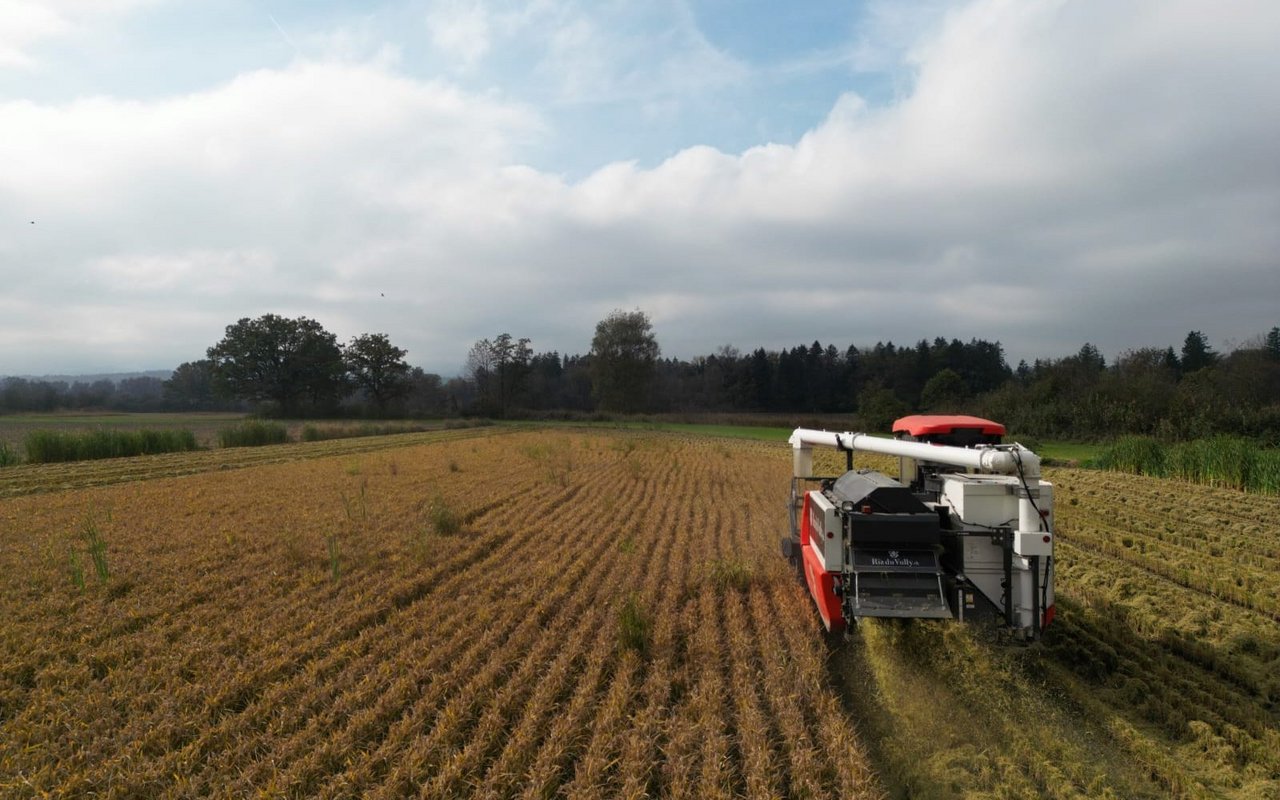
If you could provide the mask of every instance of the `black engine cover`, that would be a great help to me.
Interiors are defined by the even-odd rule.
[[[870,511],[884,513],[931,513],[929,509],[911,493],[909,488],[880,472],[869,470],[860,470],[846,473],[835,481],[830,491],[830,498],[839,508],[850,502],[854,509],[861,510],[863,506],[870,505]]]
[[[828,492],[828,496],[837,507],[845,525],[847,540],[854,546],[882,545],[886,547],[915,546],[931,547],[940,543],[941,533],[938,515],[912,494],[910,490],[897,481],[877,471],[861,470],[848,472],[836,480]]]

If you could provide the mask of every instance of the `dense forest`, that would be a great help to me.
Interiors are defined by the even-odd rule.
[[[465,415],[508,417],[611,412],[694,413],[856,414],[863,429],[883,431],[896,416],[916,411],[969,412],[1000,420],[1018,434],[1080,440],[1135,432],[1175,440],[1220,433],[1248,436],[1270,445],[1280,444],[1280,327],[1226,353],[1214,352],[1203,333],[1192,330],[1178,348],[1142,348],[1122,352],[1110,362],[1090,343],[1068,356],[1009,366],[999,342],[937,338],[902,347],[886,341],[867,348],[814,342],[781,350],[721,348],[714,353],[689,359],[663,358],[645,315],[617,313],[598,325],[591,352],[581,355],[533,351],[528,341],[505,334],[475,343],[463,375],[447,379],[404,364],[404,353],[380,334],[361,336],[343,347],[313,321],[265,317],[228,326],[228,337],[209,349],[210,358],[182,364],[168,381],[146,376],[88,383],[9,378],[0,381],[0,412],[106,409],[133,411],[243,410],[292,415],[389,416],[423,417]],[[297,379],[281,379],[291,394],[245,386],[232,380],[238,338],[265,320],[319,332],[326,351],[324,392],[311,391]],[[617,362],[619,353],[641,353],[639,359]]]

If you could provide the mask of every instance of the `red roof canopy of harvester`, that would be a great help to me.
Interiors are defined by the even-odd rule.
[[[904,432],[916,437],[927,435],[946,434],[958,429],[978,429],[985,435],[1004,435],[1006,429],[1002,424],[976,417],[964,415],[911,415],[894,421],[892,432],[897,433]]]

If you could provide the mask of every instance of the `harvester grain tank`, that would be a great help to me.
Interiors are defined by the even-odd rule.
[[[1054,617],[1053,572],[1053,486],[1040,477],[1040,458],[1019,444],[1001,444],[1004,427],[977,417],[915,415],[895,421],[892,440],[859,433],[796,429],[789,440],[793,448],[789,537],[783,540],[783,553],[792,561],[812,596],[826,629],[837,632],[863,617],[989,620],[1025,640],[1037,640]],[[846,453],[846,470],[841,476],[814,475],[813,447],[833,447]],[[854,468],[853,455],[857,451],[896,456],[900,462],[897,480],[877,471]]]

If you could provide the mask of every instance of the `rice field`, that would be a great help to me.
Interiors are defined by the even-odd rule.
[[[808,599],[779,554],[791,457],[785,445],[659,433],[473,429],[5,469],[0,479],[0,796],[209,797],[1119,797],[1280,797],[1280,627],[1280,499],[1132,476],[1059,469],[1059,618],[1043,646],[1012,649],[956,624],[866,624],[850,642],[824,637]]]

